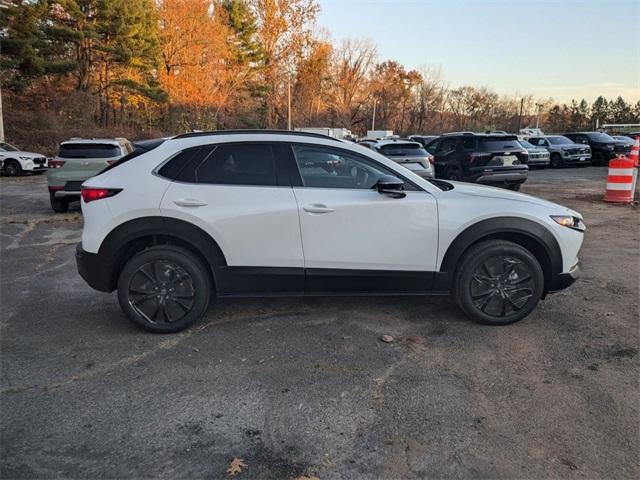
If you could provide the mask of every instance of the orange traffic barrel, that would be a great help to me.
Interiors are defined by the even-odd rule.
[[[629,155],[629,157],[634,163],[635,167],[640,167],[640,136],[636,136],[634,140],[634,144],[631,151]]]
[[[605,195],[604,200],[608,202],[625,203],[629,203],[633,202],[634,196],[634,191],[635,177],[637,173],[634,167],[634,161],[626,157],[618,157],[610,161]]]

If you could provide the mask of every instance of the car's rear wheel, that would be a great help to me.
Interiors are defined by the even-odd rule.
[[[19,162],[15,160],[8,160],[4,162],[4,169],[3,167],[4,173],[8,176],[22,176],[22,170],[21,166]]]
[[[550,158],[550,164],[551,168],[559,168],[563,166],[562,156],[558,153],[553,153]]]
[[[118,299],[122,309],[129,319],[145,330],[157,333],[169,333],[176,332],[188,327],[205,315],[210,300],[211,286],[208,272],[203,262],[186,249],[170,245],[150,247],[137,254],[127,262],[120,275],[118,282]]]
[[[56,198],[54,194],[50,192],[50,203],[53,210],[57,213],[64,213],[68,211],[69,203],[68,199],[60,198]]]
[[[542,295],[544,287],[544,277],[542,269],[536,258],[526,249],[514,243],[500,240],[489,240],[471,247],[464,255],[455,274],[453,294],[458,304],[468,317],[477,322],[492,325],[505,325],[519,321],[531,313],[538,303]]]

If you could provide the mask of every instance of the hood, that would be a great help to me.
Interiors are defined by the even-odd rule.
[[[500,188],[462,182],[447,181],[455,186],[454,191],[461,195],[472,197],[479,197],[496,199],[508,201],[517,201],[536,205],[557,211],[559,213],[567,212],[569,214],[582,218],[582,215],[564,206],[533,196]]]

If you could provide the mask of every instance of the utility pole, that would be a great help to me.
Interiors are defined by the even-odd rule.
[[[541,110],[543,106],[543,104],[537,103],[536,105],[537,109],[536,122],[536,129],[540,128],[539,127],[539,119]]]
[[[522,117],[523,110],[524,98],[521,98],[520,106],[520,110],[518,120],[518,134],[520,133]]]
[[[375,124],[376,108],[377,100],[378,99],[374,98],[373,105],[373,109],[372,120],[371,129],[372,131],[375,130]]]
[[[288,130],[292,130],[292,126],[291,105],[291,76],[289,76],[287,91],[288,89]]]

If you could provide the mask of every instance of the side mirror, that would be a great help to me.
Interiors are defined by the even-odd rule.
[[[378,180],[376,184],[376,188],[380,194],[384,194],[394,198],[398,199],[406,197],[406,193],[404,191],[404,182],[398,178],[394,176],[388,175],[382,175]]]

